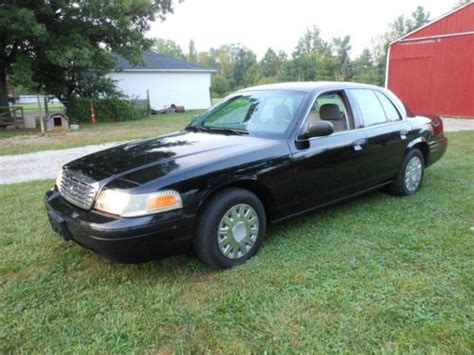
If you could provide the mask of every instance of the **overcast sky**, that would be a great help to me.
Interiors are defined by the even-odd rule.
[[[386,30],[388,23],[401,14],[410,14],[419,4],[429,11],[433,19],[451,10],[456,0],[450,0],[332,0],[321,1],[315,0],[185,0],[175,4],[174,14],[170,14],[164,22],[158,21],[153,24],[148,36],[175,40],[187,52],[189,40],[194,39],[198,51],[205,51],[212,47],[228,43],[241,43],[253,50],[260,59],[268,47],[291,54],[298,40],[307,28],[318,25],[325,40],[335,36],[350,35],[353,48],[352,57],[356,56],[366,47],[371,45],[372,38]]]

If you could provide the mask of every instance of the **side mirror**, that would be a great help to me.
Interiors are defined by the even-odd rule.
[[[200,115],[193,115],[191,118],[191,122],[195,122],[196,120],[199,116]]]
[[[332,134],[334,131],[334,127],[332,123],[328,121],[320,120],[312,123],[307,127],[306,131],[299,136],[299,138],[303,139],[307,139],[315,137],[326,136]]]

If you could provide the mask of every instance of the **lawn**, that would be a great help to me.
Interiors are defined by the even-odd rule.
[[[472,353],[474,346],[474,132],[449,133],[450,145],[445,157],[427,171],[421,192],[409,198],[399,198],[377,192],[272,228],[259,254],[245,265],[223,272],[210,270],[193,257],[187,256],[136,265],[119,265],[94,255],[71,243],[65,243],[50,230],[42,202],[43,193],[54,182],[46,181],[0,186],[1,211],[0,266],[0,352],[48,352],[93,353],[110,352],[191,353],[198,352],[239,353],[379,352],[396,353]]]
[[[38,109],[38,104],[36,103],[27,103],[25,104],[15,104],[12,106],[17,107],[23,107],[24,110],[29,111],[33,111]],[[48,106],[49,111],[58,110],[62,110],[65,106],[60,103],[49,103]],[[42,99],[40,103],[41,110],[45,109],[44,108],[44,102]]]
[[[38,130],[18,129],[0,130],[0,155],[13,154],[21,154],[44,150],[59,149],[81,146],[89,144],[94,144],[123,141],[150,137],[181,129],[190,122],[192,116],[201,111],[190,111],[180,114],[155,115],[137,120],[131,121],[89,124],[80,124],[80,131],[67,131],[47,133],[47,136],[42,136]]]

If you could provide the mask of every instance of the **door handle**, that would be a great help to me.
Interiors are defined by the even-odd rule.
[[[407,137],[408,131],[406,130],[401,130],[400,133],[400,138],[403,140],[407,139]]]
[[[367,141],[367,139],[358,139],[352,143],[353,147],[353,148],[355,151],[359,151],[363,150],[365,145],[366,145]]]

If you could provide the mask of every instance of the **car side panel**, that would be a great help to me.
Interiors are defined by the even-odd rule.
[[[222,189],[231,186],[251,186],[263,191],[269,198],[273,213],[272,217],[277,218],[293,213],[292,206],[294,199],[292,187],[293,183],[292,160],[289,148],[285,141],[281,141],[265,150],[256,151],[254,155],[249,155],[215,163],[209,171],[199,171],[194,178],[190,177],[182,181],[170,184],[165,188],[174,189],[181,192],[186,213],[190,215],[196,215],[211,195]]]
[[[363,131],[367,138],[367,159],[369,163],[367,166],[369,176],[368,185],[376,185],[393,178],[398,174],[408,144],[416,135],[411,126],[405,121],[376,125],[364,129]]]

